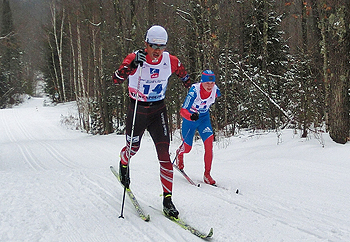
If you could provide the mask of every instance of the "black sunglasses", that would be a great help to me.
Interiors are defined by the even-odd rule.
[[[153,49],[158,49],[162,50],[166,48],[166,45],[151,44],[149,43],[147,44]]]

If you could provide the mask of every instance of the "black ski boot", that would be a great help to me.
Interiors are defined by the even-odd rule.
[[[163,207],[163,211],[166,216],[171,217],[178,218],[179,213],[172,202],[171,198],[172,194],[170,193],[164,193]]]
[[[120,161],[119,174],[121,183],[127,188],[129,188],[130,182],[129,172],[128,165],[123,165]]]

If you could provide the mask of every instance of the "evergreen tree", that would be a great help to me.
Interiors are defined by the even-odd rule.
[[[0,64],[1,62],[0,71],[0,108],[6,107],[7,104],[14,104],[16,100],[15,99],[15,94],[19,94],[23,93],[23,84],[21,66],[21,54],[19,42],[14,33],[15,31],[13,25],[12,13],[10,7],[9,0],[3,0],[2,7],[1,36],[6,36],[6,38],[2,39],[0,43]]]
[[[251,10],[244,22],[243,40],[244,44],[243,56],[241,62],[245,64],[246,71],[253,79],[269,96],[283,107],[287,105],[288,101],[288,97],[284,95],[286,85],[288,81],[285,77],[285,73],[288,67],[288,46],[283,37],[284,32],[281,29],[281,22],[284,15],[278,15],[274,8],[275,0],[251,0],[249,8]],[[257,128],[275,128],[279,126],[282,118],[280,111],[258,90],[250,85],[248,92],[245,90],[246,93],[240,93],[245,101],[243,110],[250,126]]]
[[[287,73],[289,81],[286,87],[286,91],[287,95],[290,99],[289,108],[294,115],[294,120],[298,121],[298,126],[302,131],[302,136],[303,138],[307,137],[308,133],[308,129],[312,126],[317,127],[321,126],[323,119],[321,110],[324,105],[323,101],[318,99],[318,94],[322,92],[320,85],[317,81],[315,74],[312,72],[311,63],[311,56],[301,53],[295,57]]]

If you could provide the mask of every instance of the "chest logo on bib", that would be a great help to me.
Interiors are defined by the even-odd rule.
[[[150,68],[150,72],[151,78],[158,78],[159,76],[159,71],[161,70],[158,69]]]

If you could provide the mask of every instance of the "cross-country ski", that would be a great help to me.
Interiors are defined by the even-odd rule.
[[[213,234],[213,228],[211,228],[209,233],[208,234],[204,234],[194,227],[190,225],[180,218],[176,218],[171,216],[168,216],[164,214],[165,217],[179,225],[182,228],[189,231],[193,234],[200,238],[205,239],[210,238]],[[145,214],[144,210],[142,209],[137,200],[135,196],[132,192],[130,188],[126,188],[127,193],[138,214],[143,220],[148,222],[150,220],[150,216]],[[119,173],[115,170],[113,166],[109,166],[112,172],[117,178],[120,183],[120,180]]]
[[[150,220],[150,216],[146,214],[138,202],[135,196],[131,190],[130,188],[126,188],[126,193],[127,193],[129,198],[136,210],[141,219],[142,219],[147,222]],[[110,168],[112,172],[117,178],[120,183],[120,178],[119,173],[115,170],[113,166],[110,166]]]
[[[185,179],[191,184],[195,186],[200,187],[200,186],[199,182],[198,184],[193,181],[187,174],[183,169],[179,169],[178,166],[177,167],[174,163],[173,166],[173,167],[182,174]]]
[[[212,237],[213,235],[213,228],[211,228],[208,234],[203,233],[194,227],[190,225],[180,218],[176,218],[167,216],[165,215],[168,219],[174,222],[184,229],[189,231],[196,236],[202,239],[207,239]]]

